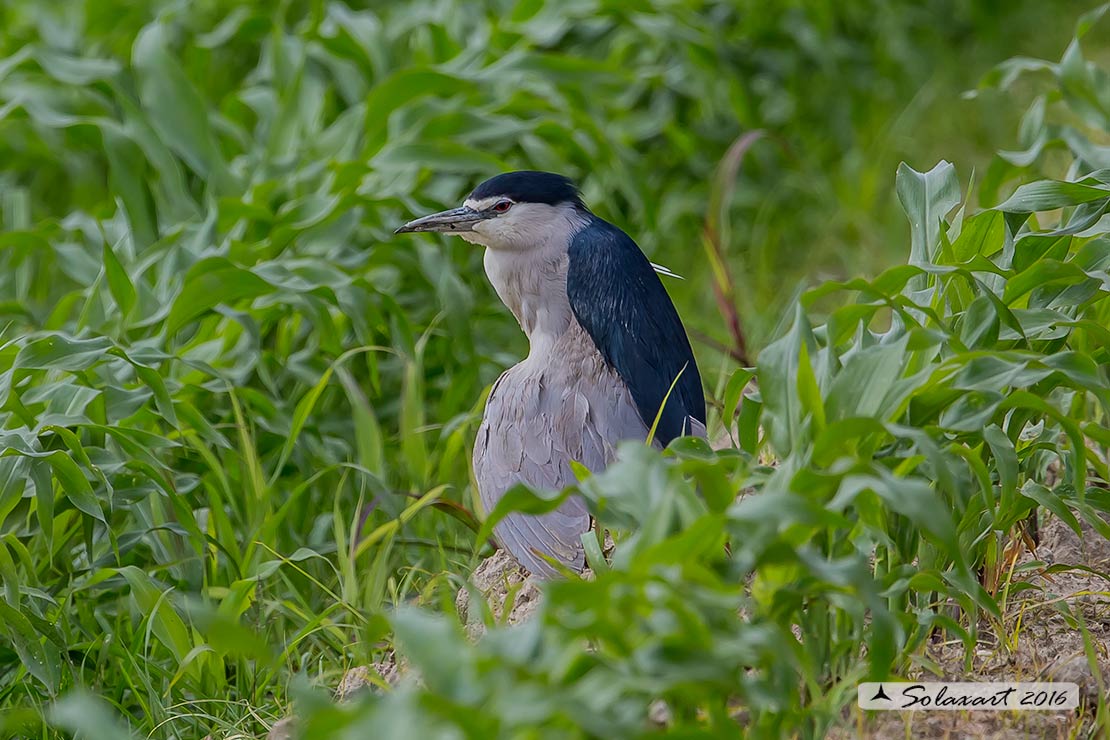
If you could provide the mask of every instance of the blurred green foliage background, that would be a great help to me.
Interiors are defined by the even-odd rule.
[[[990,170],[996,148],[1013,148],[1025,98],[990,91],[962,98],[992,66],[1015,54],[1056,57],[1084,5],[1044,0],[777,2],[575,0],[249,3],[7,0],[0,8],[0,539],[7,644],[0,643],[0,706],[13,711],[3,731],[51,734],[38,720],[59,694],[88,685],[145,734],[196,738],[216,728],[257,734],[285,711],[294,674],[325,683],[391,649],[376,614],[399,602],[440,603],[489,548],[476,540],[468,456],[486,388],[525,351],[525,340],[481,274],[481,253],[463,242],[392,237],[404,219],[457,202],[477,181],[508,168],[548,169],[575,177],[595,212],[625,228],[653,258],[688,278],[666,283],[690,328],[709,392],[720,401],[736,366],[724,350],[735,344],[711,290],[714,274],[704,237],[708,221],[736,287],[729,295],[753,351],[767,345],[793,317],[802,286],[876,273],[907,258],[908,229],[893,190],[899,160],[926,171],[941,157],[956,161],[962,175]],[[756,129],[765,133],[743,156],[738,183],[717,213],[714,178],[732,143]],[[76,701],[51,714],[53,726],[76,727],[98,710]]]
[[[923,170],[944,156],[970,172],[1010,141],[1022,106],[1001,95],[962,101],[958,95],[1001,59],[1017,55],[1043,56],[1062,47],[1080,3],[931,0],[919,3],[852,2],[530,2],[384,2],[365,9],[336,3],[282,2],[275,6],[217,2],[6,4],[2,53],[12,56],[33,42],[43,49],[101,62],[43,69],[46,80],[7,80],[7,104],[28,114],[4,117],[5,175],[26,192],[33,220],[103,207],[109,162],[93,128],[54,117],[102,113],[104,81],[132,60],[139,31],[155,17],[162,19],[147,39],[174,62],[173,83],[190,82],[187,94],[136,68],[118,83],[154,115],[151,124],[188,169],[231,168],[212,195],[240,196],[242,188],[283,179],[287,185],[267,194],[278,209],[292,195],[289,180],[310,162],[333,173],[335,193],[355,192],[368,215],[359,224],[362,247],[388,240],[382,229],[424,204],[452,201],[484,176],[508,168],[549,168],[574,176],[600,213],[629,229],[649,254],[696,278],[704,265],[699,238],[712,173],[731,142],[748,130],[763,129],[771,135],[745,162],[731,211],[728,255],[741,282],[742,315],[757,344],[765,342],[798,282],[870,271],[899,259],[905,231],[889,175],[903,159]],[[674,287],[695,327],[719,334],[714,307],[694,281]],[[479,256],[451,247],[452,267],[472,275]],[[165,126],[199,127],[207,116],[204,134],[169,133]],[[471,280],[465,290],[489,297],[489,290]],[[204,197],[191,182],[193,201]]]

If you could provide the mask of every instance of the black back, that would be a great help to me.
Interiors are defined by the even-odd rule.
[[[655,270],[635,242],[619,228],[591,214],[589,224],[577,234],[570,245],[567,290],[571,308],[578,321],[588,333],[607,363],[616,370],[628,387],[642,419],[649,428],[670,391],[656,431],[656,438],[664,445],[689,430],[685,420],[689,416],[705,424],[706,410],[700,375],[686,333],[676,310]]]

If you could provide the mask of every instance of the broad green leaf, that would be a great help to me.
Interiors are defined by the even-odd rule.
[[[1056,181],[1040,181],[1020,186],[1006,201],[996,207],[999,211],[1015,213],[1025,213],[1051,210],[1110,198],[1110,189],[1093,185]]]
[[[118,569],[118,573],[125,578],[131,589],[131,593],[142,614],[147,618],[155,635],[162,644],[171,651],[176,660],[180,663],[192,649],[192,641],[187,627],[176,611],[170,597],[145,572],[134,566],[127,566]]]
[[[941,161],[926,173],[917,172],[904,163],[899,165],[896,181],[896,188],[899,200],[911,224],[911,244],[909,261],[912,266],[932,263],[934,246],[938,243],[942,220],[960,201],[960,190],[954,167],[946,161]]]
[[[975,215],[966,220],[958,237],[952,245],[953,255],[957,263],[964,262],[979,254],[988,256],[1002,247],[1005,230],[1005,222],[1002,214],[997,211],[987,211]]]
[[[382,81],[371,90],[366,101],[366,134],[368,145],[368,153],[372,154],[380,148],[384,140],[390,115],[415,98],[426,96],[452,96],[468,88],[471,83],[464,79],[430,69],[413,68],[401,71]]]
[[[50,467],[66,495],[77,509],[103,523],[107,524],[102,507],[85,475],[71,457],[61,450],[46,452],[22,452],[11,447],[0,453],[2,456],[17,455],[45,461]],[[47,481],[36,477],[36,488],[49,485]],[[40,493],[40,503],[42,495],[46,495],[44,491]]]
[[[1001,394],[981,391],[971,391],[958,397],[955,402],[943,411],[938,422],[944,428],[958,431],[971,432],[981,429],[992,420],[1004,398]]]
[[[477,542],[485,542],[492,534],[494,527],[510,513],[517,512],[532,514],[543,514],[556,510],[571,494],[572,488],[548,495],[534,490],[521,483],[513,486],[500,497],[492,511],[485,512],[486,516],[476,538]]]
[[[131,312],[136,302],[136,290],[131,280],[112,247],[105,241],[103,247],[103,255],[105,271],[110,290],[122,314],[126,318]]]
[[[195,171],[219,188],[227,183],[226,167],[208,120],[207,106],[172,55],[170,30],[160,21],[154,21],[139,32],[132,51],[132,64],[136,70],[140,97],[154,127],[169,146]]]
[[[108,703],[85,690],[77,690],[67,694],[51,706],[46,715],[47,720],[53,725],[90,740],[133,740],[137,736],[132,734],[124,722],[117,716]]]
[[[11,606],[0,598],[0,631],[5,633],[26,670],[43,684],[52,695],[58,690],[61,677],[61,661],[57,648],[50,642],[44,640],[20,610]]]
[[[861,350],[854,353],[837,374],[829,388],[826,397],[830,421],[841,420],[853,417],[870,417],[885,411],[884,400],[903,371],[908,337],[898,341]]]
[[[186,324],[220,304],[231,304],[244,299],[257,297],[273,291],[271,285],[250,271],[236,266],[223,257],[212,257],[199,262],[191,268],[185,278],[183,289],[174,301],[166,321],[167,333],[172,336]]]
[[[800,402],[802,410],[807,413],[814,427],[814,432],[818,433],[824,428],[826,415],[824,403],[814,370],[808,355],[807,345],[803,342],[799,346],[799,354],[796,377],[797,387],[797,396]]]
[[[1089,279],[1088,275],[1079,267],[1071,263],[1048,259],[1043,259],[1033,264],[1026,270],[1010,279],[1006,285],[1002,300],[1006,305],[1012,305],[1031,291],[1049,284],[1058,282],[1073,284],[1085,281]]]
[[[158,239],[158,223],[149,185],[143,176],[147,174],[146,160],[140,147],[127,136],[123,129],[114,125],[103,125],[101,129],[112,182],[124,205],[132,228],[132,237],[139,252]],[[130,285],[130,278],[126,273],[113,275],[116,268],[109,266],[107,254],[113,251],[105,240],[104,248],[109,284],[118,303],[122,297],[126,300],[126,288],[123,284],[124,280]],[[130,309],[120,302],[121,309],[127,314]],[[113,252],[111,259],[119,264]],[[117,290],[121,291],[121,295],[115,295]],[[131,300],[133,306],[133,294]]]
[[[734,418],[738,409],[743,392],[750,381],[755,375],[754,370],[742,369],[734,372],[730,377],[723,396],[722,422],[731,435]]]
[[[112,345],[108,338],[76,339],[61,333],[52,333],[32,340],[22,347],[15,361],[15,367],[23,369],[45,369],[71,371],[81,371],[93,366],[111,349]]]
[[[41,47],[34,49],[34,58],[47,73],[61,82],[77,86],[82,86],[117,75],[121,70],[121,65],[113,59],[71,56],[57,49]]]
[[[429,675],[430,684],[452,700],[467,703],[480,698],[478,678],[473,663],[472,648],[462,634],[457,624],[444,615],[436,615],[414,608],[405,608],[397,611],[390,621],[398,640],[415,667]]]
[[[1078,521],[1059,496],[1048,488],[1033,481],[1027,481],[1020,491],[1022,495],[1035,501],[1050,511],[1078,535],[1082,536],[1081,528]]]
[[[477,173],[494,173],[503,168],[501,160],[479,149],[468,147],[456,143],[444,142],[437,144],[407,144],[389,148],[374,158],[373,163],[376,167],[390,169],[390,168],[413,167],[414,163],[425,162],[435,162],[437,171],[442,172]]]
[[[1019,476],[1019,460],[1013,445],[1010,440],[997,425],[991,425],[984,428],[984,438],[991,450],[998,476],[1002,495],[1003,509],[1007,509],[1007,504],[1016,493]]]

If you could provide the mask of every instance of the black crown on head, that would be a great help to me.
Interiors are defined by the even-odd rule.
[[[572,180],[562,175],[547,172],[526,170],[499,174],[483,182],[472,191],[469,198],[479,200],[501,195],[519,203],[541,203],[551,205],[571,203],[584,208],[578,188]]]

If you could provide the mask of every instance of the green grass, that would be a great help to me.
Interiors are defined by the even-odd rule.
[[[16,737],[257,736],[295,707],[308,737],[403,736],[633,736],[645,733],[649,704],[665,700],[672,721],[659,732],[815,736],[844,723],[856,680],[902,674],[929,634],[945,633],[973,646],[979,631],[1001,625],[1006,546],[1036,505],[1071,525],[1107,528],[1108,233],[1110,86],[1075,46],[1059,64],[1010,63],[989,74],[973,102],[957,94],[1003,57],[1065,46],[1067,29],[1040,3],[999,4],[854,2],[833,11],[801,3],[763,14],[758,3],[657,2],[635,13],[613,2],[392,5],[371,12],[335,3],[284,3],[277,11],[229,3],[72,3],[64,12],[16,1],[0,12],[0,582],[0,732]],[[630,444],[619,464],[579,487],[618,546],[596,578],[550,584],[543,609],[529,624],[468,643],[454,617],[454,592],[486,553],[468,461],[486,387],[523,353],[523,338],[480,274],[480,253],[463,244],[393,239],[391,229],[412,215],[455,201],[485,174],[526,164],[579,176],[588,200],[688,280],[667,283],[692,329],[711,399],[713,436],[733,438],[727,450],[681,439],[664,456]],[[397,646],[424,681],[337,707],[327,697],[346,669],[387,657]],[[508,503],[541,509],[551,502],[522,489]],[[742,338],[757,367],[743,370],[730,358]],[[1015,142],[1013,113],[1036,95]],[[944,154],[961,165],[901,166]],[[806,294],[792,287],[834,277]]]

